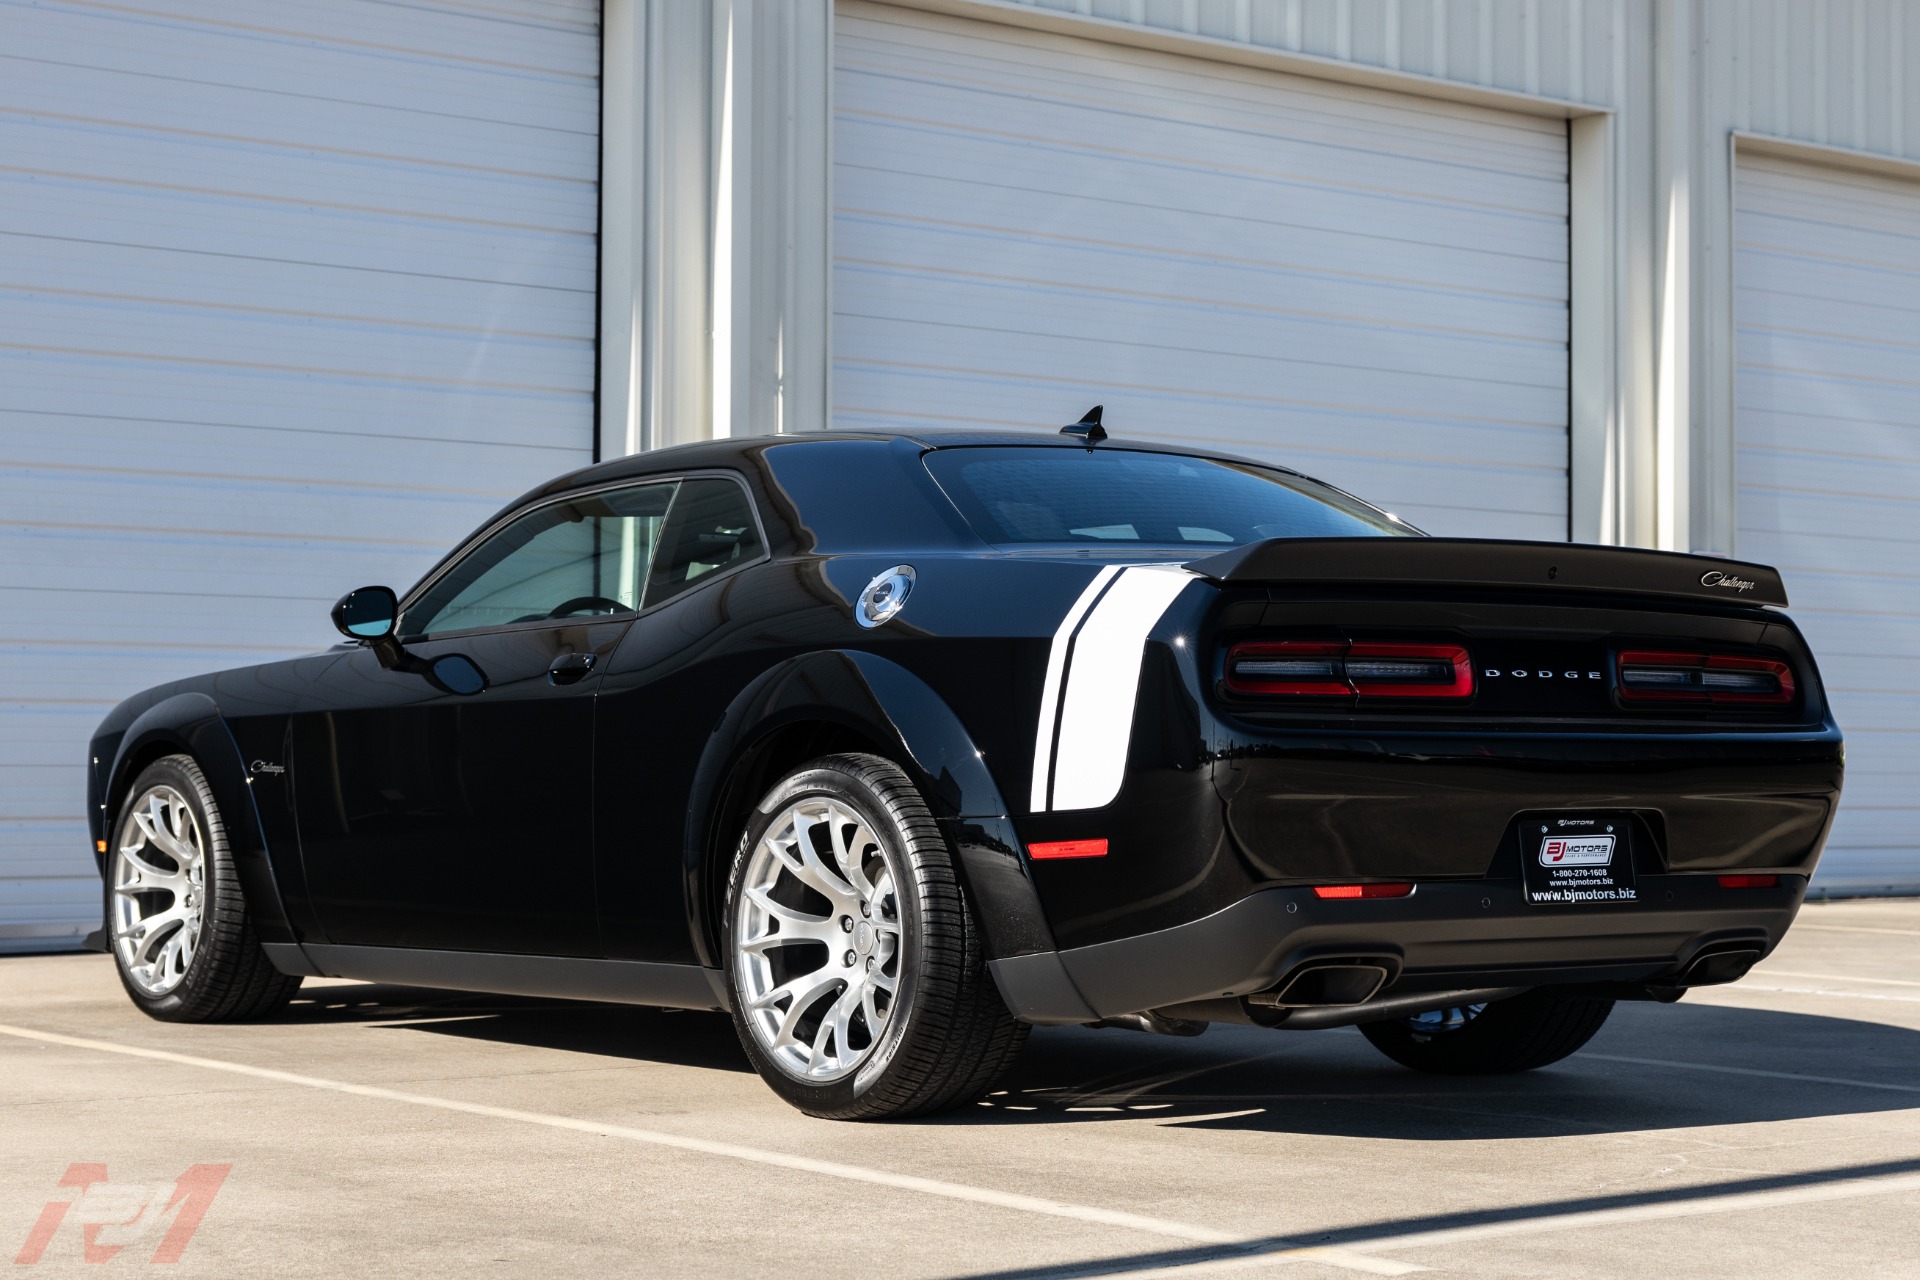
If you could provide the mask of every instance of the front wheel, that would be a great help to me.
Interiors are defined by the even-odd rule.
[[[726,919],[728,974],[736,1027],[754,1067],[774,1090],[807,1114],[834,1119],[878,1119],[932,1113],[964,1105],[981,1097],[1021,1049],[1027,1029],[1008,1014],[986,969],[981,940],[946,843],[911,781],[891,762],[869,755],[839,755],[816,761],[776,783],[751,815],[731,867]]]
[[[1613,1009],[1613,1000],[1587,997],[1557,997],[1541,990],[1495,1002],[1459,1006],[1386,1021],[1362,1024],[1359,1029],[1376,1048],[1405,1067],[1437,1074],[1478,1075],[1515,1073],[1546,1066],[1579,1051],[1598,1031]]]
[[[260,948],[243,895],[224,824],[204,774],[191,756],[170,755],[152,763],[137,777],[120,812],[105,872],[106,912],[116,966],[127,994],[142,1011],[159,1020],[197,1022],[259,1019],[281,1010],[293,996],[302,979],[277,973]]]

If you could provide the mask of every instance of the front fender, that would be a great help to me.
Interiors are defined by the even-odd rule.
[[[214,699],[202,692],[182,692],[160,701],[139,715],[124,732],[107,774],[101,809],[105,838],[112,839],[112,826],[139,770],[159,755],[182,753],[192,756],[207,779],[223,821],[252,924],[261,943],[294,943],[252,790],[251,778],[236,742]]]
[[[1054,944],[1002,794],[969,734],[951,708],[917,676],[887,658],[855,650],[825,650],[802,655],[773,667],[746,687],[728,708],[705,747],[695,776],[685,848],[689,918],[697,923],[695,941],[703,963],[719,968],[718,949],[703,923],[713,918],[706,909],[718,889],[705,872],[714,863],[714,816],[728,811],[726,788],[751,750],[784,727],[807,722],[838,725],[886,748],[922,792],[958,854],[960,870],[975,903],[991,960],[1054,951]]]

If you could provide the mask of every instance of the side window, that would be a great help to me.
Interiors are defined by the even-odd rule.
[[[654,560],[645,600],[649,607],[692,587],[705,576],[733,564],[751,560],[760,554],[762,547],[748,495],[740,484],[726,479],[696,478],[682,482]]]
[[[405,634],[417,637],[552,618],[585,617],[634,611],[641,606],[650,564],[678,484],[667,482],[610,491],[546,505],[524,514],[474,548],[407,610],[401,626]]]

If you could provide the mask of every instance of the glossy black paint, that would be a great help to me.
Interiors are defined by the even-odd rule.
[[[636,615],[528,623],[398,645],[406,662],[370,643],[176,684],[129,699],[101,725],[90,780],[97,839],[146,760],[184,748],[214,777],[274,959],[291,971],[446,972],[448,953],[488,953],[474,980],[663,1000],[718,963],[719,894],[746,809],[785,771],[832,751],[875,751],[905,767],[957,848],[1003,993],[1023,1017],[1063,1021],[1259,989],[1303,953],[1280,944],[1308,924],[1335,943],[1429,952],[1498,918],[1501,947],[1458,946],[1431,966],[1462,986],[1486,985],[1498,958],[1544,982],[1669,973],[1726,928],[1778,941],[1813,869],[1839,794],[1841,740],[1798,632],[1778,611],[1687,585],[1711,562],[1671,556],[1655,584],[1635,594],[1630,552],[1505,545],[1477,572],[1464,543],[1422,552],[1419,538],[1369,540],[1350,571],[1302,569],[1305,539],[1195,560],[1191,549],[995,548],[981,542],[926,472],[924,451],[983,443],[1086,449],[1079,439],[933,431],[711,442],[607,463],[543,485],[502,512],[607,483],[710,472],[738,477],[757,507],[766,553]],[[1489,678],[1460,706],[1285,704],[1231,697],[1219,686],[1223,648],[1237,638],[1305,635],[1457,641],[1500,669],[1591,670],[1624,644],[1679,644],[1784,655],[1799,675],[1800,697],[1786,709],[1693,711],[1623,707],[1607,681],[1521,688]],[[1031,813],[1036,728],[1056,629],[1103,565],[1187,562],[1196,574],[1148,634],[1121,791],[1102,809]],[[1636,907],[1546,914],[1521,903],[1513,818],[1523,811],[1603,807],[1638,815],[1643,882],[1684,889],[1684,911],[1653,895]],[[907,609],[877,630],[856,625],[852,604],[875,577],[904,562],[918,575]],[[1417,904],[1313,902],[1313,882],[1417,878]],[[1740,896],[1716,889],[1712,871],[1774,871],[1790,878],[1776,893]],[[1104,859],[1032,861],[1028,844],[1095,837],[1111,842]],[[452,655],[486,672],[485,692],[461,695],[431,677],[432,661]],[[1541,556],[1577,571],[1527,586]],[[1778,581],[1725,562],[1764,596]],[[512,964],[511,956],[569,958],[569,965]]]
[[[348,652],[328,670],[291,720],[295,818],[314,922],[328,940],[339,944],[461,949],[483,936],[493,952],[582,956],[602,954],[594,912],[593,753],[595,675],[563,683],[549,674],[569,654],[610,655],[629,623],[610,621],[523,624],[492,633],[416,642],[408,650],[427,663],[458,652],[487,672],[491,687],[480,697],[446,691],[424,673],[387,668],[371,648]]]

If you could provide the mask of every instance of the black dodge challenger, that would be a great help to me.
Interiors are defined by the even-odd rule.
[[[1091,1024],[1184,1035],[1224,1021],[1288,1030],[1354,1026],[1397,1063],[1436,1072],[1509,1072],[1546,1065],[1579,1049],[1621,1000],[1675,1001],[1690,987],[1735,980],[1779,942],[1802,900],[1841,790],[1842,740],[1774,569],[1720,559],[1592,546],[1433,538],[1342,492],[1272,465],[1107,438],[1094,415],[1059,434],[915,430],[710,441],[602,464],[557,479],[509,505],[406,593],[363,587],[333,610],[347,643],[310,656],[180,681],[126,700],[93,739],[89,801],[114,957],[131,999],[163,1020],[238,1020],[272,1015],[309,975],[732,1012],[745,1050],[771,1087],[808,1113],[845,1119],[929,1113],[980,1098],[1037,1024]]]

